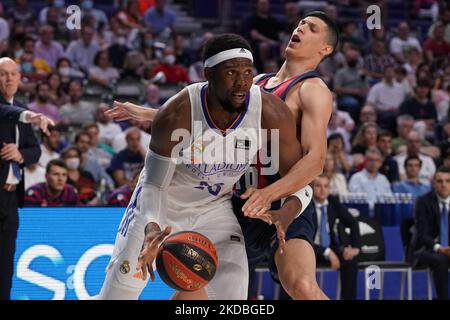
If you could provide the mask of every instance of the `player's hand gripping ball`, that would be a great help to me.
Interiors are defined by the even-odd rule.
[[[214,276],[218,266],[218,259],[216,249],[212,242],[206,237],[200,233],[189,231],[183,231],[174,234],[166,238],[160,245],[156,259],[156,265],[158,273],[162,280],[169,286],[178,291],[196,291],[208,284]]]

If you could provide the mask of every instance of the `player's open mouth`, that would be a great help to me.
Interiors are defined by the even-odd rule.
[[[290,44],[299,43],[301,42],[300,37],[296,34],[295,34],[291,37]]]
[[[240,101],[244,101],[246,97],[246,93],[232,93],[232,96],[235,100]]]

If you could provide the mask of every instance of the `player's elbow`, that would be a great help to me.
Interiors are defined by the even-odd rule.
[[[316,166],[314,168],[315,175],[320,175],[323,171],[324,166],[325,162],[325,156],[320,155],[317,160],[318,161],[315,161]]]
[[[326,152],[327,151],[323,152],[320,150],[312,150],[306,155],[309,155],[311,160],[310,162],[311,164],[309,172],[311,173],[311,175],[315,177],[323,172],[324,164],[325,162]]]

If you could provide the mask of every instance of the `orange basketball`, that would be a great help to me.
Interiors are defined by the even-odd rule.
[[[178,291],[195,291],[205,286],[214,276],[218,266],[218,259],[216,249],[212,242],[206,237],[200,233],[189,231],[183,231],[174,234],[166,238],[160,246],[156,260],[156,265],[158,273],[162,280],[169,286]]]

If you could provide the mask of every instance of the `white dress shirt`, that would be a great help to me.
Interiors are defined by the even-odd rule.
[[[20,182],[14,174],[12,166],[12,162],[10,161],[9,169],[8,174],[6,181],[7,184],[17,185]],[[16,140],[15,142],[18,147],[19,137],[19,130],[16,124],[15,126],[16,136]],[[13,99],[9,100],[11,101],[6,101],[11,105],[13,105]],[[23,117],[25,112],[22,112],[20,116]]]

